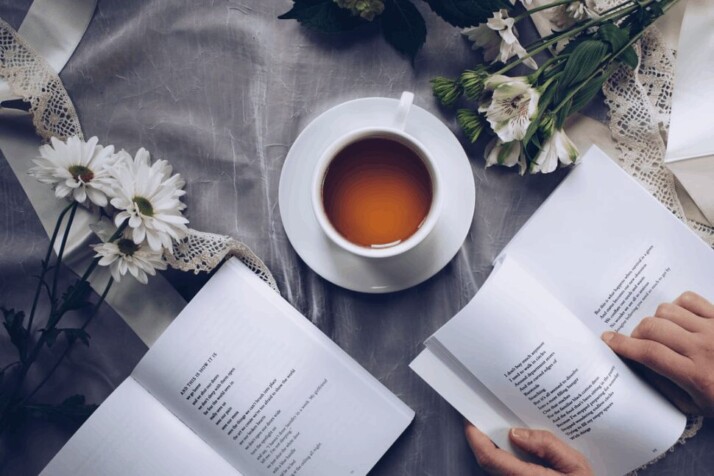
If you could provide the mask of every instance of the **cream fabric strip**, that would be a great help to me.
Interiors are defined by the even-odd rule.
[[[29,46],[45,59],[54,72],[60,72],[72,55],[84,34],[96,7],[96,0],[35,0],[30,8],[17,32]],[[21,98],[14,93],[6,81],[0,81],[0,101],[11,99]]]

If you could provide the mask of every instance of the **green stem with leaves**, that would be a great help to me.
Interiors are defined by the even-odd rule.
[[[0,409],[0,434],[4,431],[11,412],[28,399],[18,400],[18,396],[23,386],[24,380],[32,366],[38,357],[42,349],[47,343],[48,336],[53,332],[62,318],[71,307],[71,303],[79,297],[78,293],[84,292],[83,284],[86,283],[98,264],[100,258],[94,258],[84,273],[75,283],[71,290],[64,296],[60,305],[56,306],[52,303],[48,321],[40,337],[24,360],[20,362],[21,368],[15,387],[9,398],[5,400],[4,404]],[[76,203],[73,203],[60,214],[49,252],[50,254],[58,233],[59,225],[67,211],[72,210],[73,213],[76,209]],[[110,280],[93,312],[83,326],[82,330],[88,325],[92,317],[106,296],[114,280]],[[108,241],[114,241],[120,237],[129,224],[126,219],[118,228]],[[71,223],[71,218],[66,227],[57,261],[59,266]],[[51,372],[56,368],[69,350],[67,349]],[[43,270],[47,267],[47,260],[43,264]],[[34,395],[38,389],[35,389],[30,396]],[[44,270],[42,277],[46,274]]]
[[[29,402],[34,395],[47,383],[73,347],[73,346],[77,339],[70,339],[65,349],[53,366],[44,378],[27,397],[25,397],[19,405],[21,406]],[[114,279],[110,278],[105,288],[90,314],[79,329],[81,331],[85,331],[85,330],[95,316],[106,297],[112,286]]]
[[[592,19],[572,29],[566,31],[558,35],[534,48],[529,45],[527,54],[507,64],[502,68],[493,74],[497,75],[501,75],[511,70],[525,61],[530,58],[554,45],[560,41],[572,38],[589,28],[608,21],[615,21],[630,14],[638,8],[648,5],[658,0],[644,0],[634,5],[628,7],[623,10],[604,15],[596,19]]]

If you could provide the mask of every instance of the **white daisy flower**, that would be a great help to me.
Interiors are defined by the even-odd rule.
[[[530,173],[552,173],[557,167],[559,162],[565,165],[577,164],[580,154],[577,148],[574,144],[567,136],[562,129],[557,131],[546,141],[541,150],[532,163],[530,169]]]
[[[172,253],[172,240],[178,240],[186,236],[188,220],[180,213],[186,206],[178,199],[186,193],[182,189],[186,182],[177,174],[171,176],[172,169],[166,161],[159,160],[151,164],[149,152],[141,148],[133,159],[126,151],[119,152],[121,162],[113,169],[116,182],[115,198],[111,199],[111,204],[120,211],[115,218],[115,222],[118,227],[127,219],[134,244],[141,244],[145,239],[152,250],[159,251],[163,248]]]
[[[503,143],[499,138],[494,138],[487,146],[485,150],[486,164],[486,168],[495,165],[499,165],[507,167],[512,167],[517,164],[519,165],[519,172],[522,176],[526,170],[526,159],[523,153],[523,144],[519,141],[514,141],[507,143]]]
[[[100,258],[98,264],[102,266],[109,266],[111,274],[115,281],[119,282],[124,275],[128,272],[137,279],[140,283],[145,284],[148,282],[148,275],[154,276],[157,269],[161,270],[166,269],[166,263],[162,258],[162,252],[153,250],[144,243],[138,245],[131,239],[123,237],[115,242],[108,242],[92,246],[96,253],[95,257]]]
[[[80,203],[84,203],[87,199],[98,206],[103,207],[107,205],[114,181],[110,169],[114,162],[114,146],[104,147],[98,144],[98,137],[93,137],[86,142],[73,135],[65,142],[53,137],[50,144],[43,145],[39,149],[41,157],[32,161],[37,165],[29,170],[29,174],[36,178],[40,182],[52,185],[58,198],[68,197]]]
[[[470,40],[474,42],[473,49],[482,48],[484,59],[492,62],[497,60],[505,63],[514,56],[521,58],[525,57],[528,53],[518,40],[518,33],[514,25],[514,19],[509,17],[507,10],[502,9],[493,13],[493,17],[483,24],[463,30],[462,33]],[[533,69],[538,69],[537,64],[533,58],[527,58],[522,63]]]
[[[485,91],[491,91],[490,99],[484,102],[479,108],[479,112],[484,113],[492,129],[503,143],[524,139],[526,132],[537,112],[540,98],[540,92],[532,86],[526,77],[511,77],[499,75],[493,75],[485,83]]]

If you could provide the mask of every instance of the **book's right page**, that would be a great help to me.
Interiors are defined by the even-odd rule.
[[[714,301],[714,252],[682,222],[678,219],[600,150],[593,146],[585,155],[581,164],[576,167],[524,226],[500,255],[512,257],[554,295],[595,333],[611,330],[629,334],[641,319],[654,313],[659,304],[672,301],[686,290],[694,291]]]
[[[632,471],[663,453],[676,442],[684,429],[686,418],[659,394],[641,380],[595,335],[533,277],[507,255],[503,262],[491,275],[474,298],[453,318],[433,335],[426,344],[430,349],[437,343],[484,385],[528,427],[547,429],[585,455],[598,475],[618,475]],[[480,425],[484,417],[475,411],[465,415]],[[492,413],[497,408],[487,400],[482,413]],[[499,434],[498,427],[485,428],[490,436]]]

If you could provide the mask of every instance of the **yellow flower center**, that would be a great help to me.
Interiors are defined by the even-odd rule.
[[[133,201],[140,213],[145,216],[152,217],[154,213],[153,208],[150,201],[144,197],[136,196],[133,199]]]
[[[90,182],[94,177],[94,173],[88,167],[81,165],[71,165],[68,170],[74,179],[86,183]]]
[[[139,248],[139,246],[129,239],[123,238],[116,243],[121,253],[126,256],[132,256]]]

